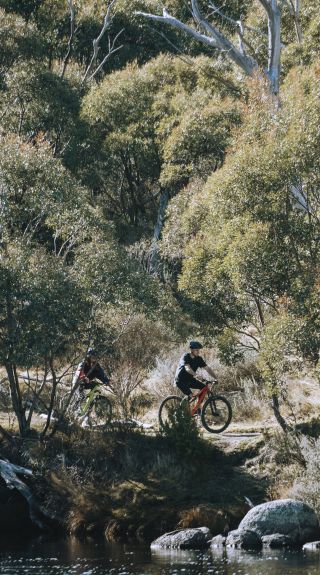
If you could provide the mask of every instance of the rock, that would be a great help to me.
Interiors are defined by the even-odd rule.
[[[151,543],[151,549],[164,548],[193,549],[199,549],[208,547],[212,538],[212,536],[209,529],[205,527],[199,528],[182,529],[167,533],[159,537]]]
[[[303,550],[307,550],[318,551],[320,548],[320,541],[311,541],[313,542],[309,542],[303,545]]]
[[[279,549],[285,547],[293,547],[295,546],[295,542],[292,538],[287,535],[280,534],[278,533],[273,533],[275,534],[262,536],[262,541],[263,547],[266,547],[275,549]]]
[[[294,545],[302,545],[308,541],[317,540],[319,533],[319,521],[315,512],[307,505],[299,501],[287,499],[273,501],[259,505],[250,510],[241,522],[238,528],[238,531],[247,530],[256,532],[261,537],[268,535],[280,534],[288,536],[292,541]]]
[[[32,529],[33,525],[30,516],[28,503],[22,495],[15,489],[8,489],[4,481],[0,478],[0,534],[5,533]]]
[[[211,541],[210,542],[210,547],[213,548],[220,548],[225,546],[226,542],[226,537],[222,535],[218,535],[214,537],[213,537]]]
[[[243,530],[237,529],[239,530],[234,530],[229,532],[226,541],[226,547],[232,547],[242,549],[261,549],[262,545],[261,539],[256,532],[249,530]]]

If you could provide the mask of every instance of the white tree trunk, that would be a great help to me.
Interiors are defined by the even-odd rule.
[[[226,56],[248,76],[253,76],[254,72],[259,68],[257,59],[246,53],[245,48],[251,45],[244,39],[244,31],[248,31],[256,33],[261,31],[246,26],[231,18],[223,15],[220,9],[215,7],[212,2],[209,3],[210,7],[221,16],[224,17],[233,24],[241,39],[239,48],[207,18],[203,16],[199,6],[198,0],[191,0],[192,15],[197,25],[205,32],[203,33],[185,24],[170,14],[164,8],[162,16],[143,12],[136,12],[137,15],[178,28],[202,43],[226,54]],[[268,68],[264,72],[270,83],[270,89],[272,93],[278,94],[279,89],[280,67],[281,43],[281,21],[280,0],[258,0],[266,12],[268,19]],[[296,0],[296,6],[295,15],[299,12],[299,0]]]

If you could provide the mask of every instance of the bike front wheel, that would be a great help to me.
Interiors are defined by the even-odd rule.
[[[232,409],[230,404],[228,400],[222,396],[212,396],[207,399],[203,406],[201,414],[201,419],[203,427],[210,433],[220,433],[224,431],[229,425],[231,421],[232,417]]]
[[[108,425],[111,421],[112,415],[112,406],[110,400],[106,397],[101,395],[95,398],[88,414],[88,423],[90,427],[100,426],[104,426]]]
[[[173,419],[176,412],[180,407],[182,398],[178,396],[172,395],[164,399],[160,405],[158,414],[160,427],[162,428],[166,425],[170,425]]]

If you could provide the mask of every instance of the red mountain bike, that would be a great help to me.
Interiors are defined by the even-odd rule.
[[[159,408],[159,422],[161,427],[169,425],[176,410],[188,407],[192,416],[199,414],[201,415],[201,423],[206,430],[211,433],[220,433],[228,427],[232,418],[232,409],[228,400],[224,397],[219,395],[215,395],[212,390],[212,386],[215,382],[207,382],[204,388],[192,396],[190,403],[187,397],[182,398],[175,395],[168,396],[162,402]]]

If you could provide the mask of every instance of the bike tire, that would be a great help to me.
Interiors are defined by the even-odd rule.
[[[173,395],[165,398],[160,405],[158,413],[159,423],[160,427],[163,428],[170,422],[169,415],[170,410],[172,410],[180,408],[182,398],[179,396]]]
[[[108,425],[111,421],[112,417],[112,405],[109,399],[105,396],[99,395],[94,400],[88,414],[88,423],[90,427],[99,427]]]
[[[203,426],[208,432],[213,433],[220,433],[224,431],[229,425],[231,421],[232,417],[232,410],[231,406],[229,402],[225,397],[221,396],[212,396],[207,399],[202,408],[201,415],[201,421]]]

